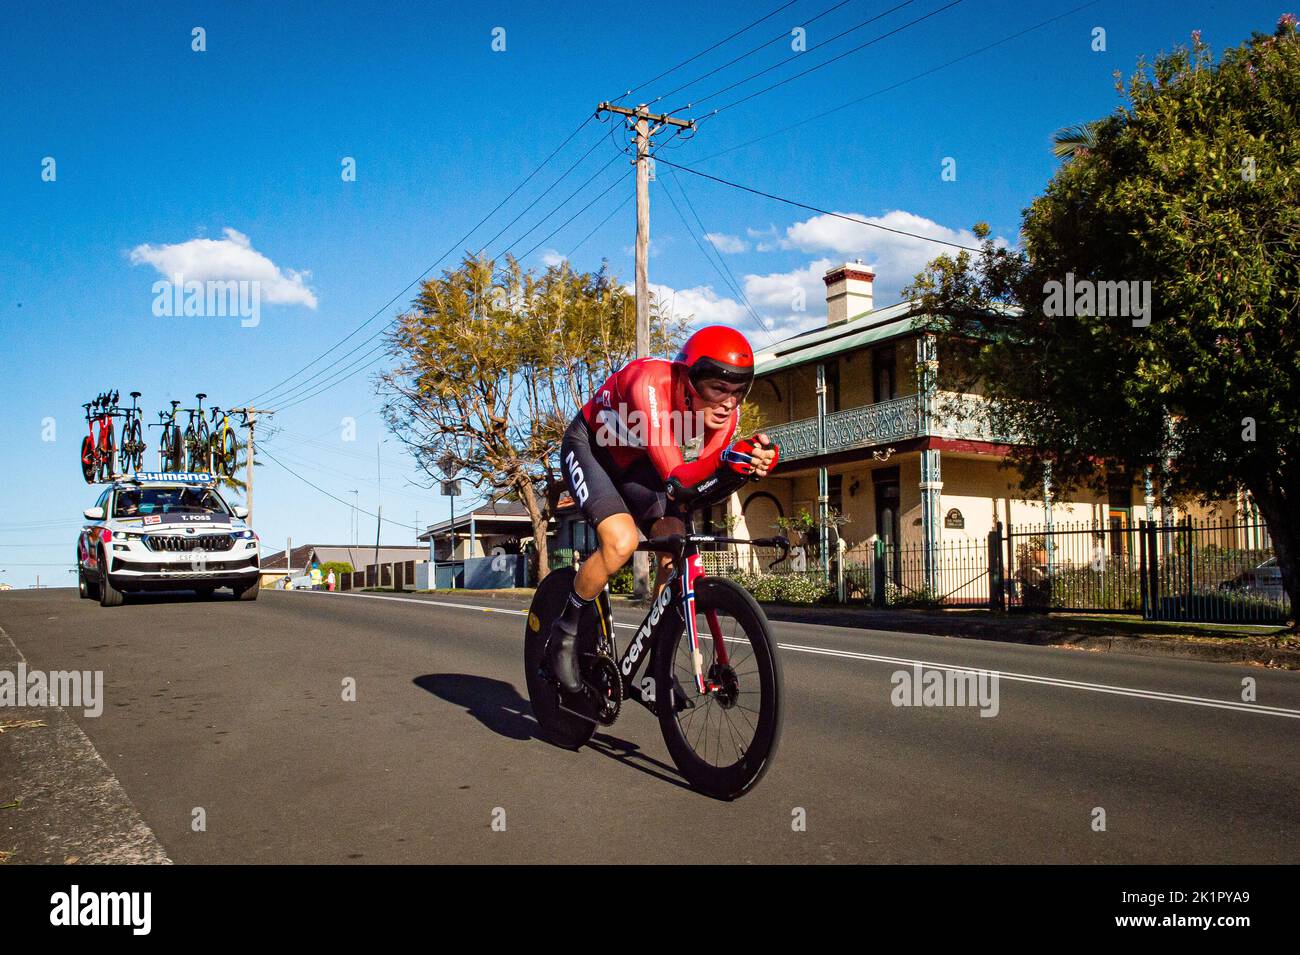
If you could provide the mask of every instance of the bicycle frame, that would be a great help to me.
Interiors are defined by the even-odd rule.
[[[116,471],[116,462],[110,459],[109,434],[113,425],[114,411],[110,404],[108,394],[97,396],[94,402],[82,406],[86,408],[86,419],[88,423],[88,432],[96,465],[107,463],[106,469],[110,476]],[[98,427],[98,436],[95,432]]]
[[[599,602],[602,629],[601,642],[609,657],[616,661],[623,684],[623,699],[634,699],[655,713],[656,687],[635,681],[641,666],[676,633],[667,630],[672,614],[666,613],[670,608],[683,614],[690,643],[697,693],[706,694],[719,688],[705,680],[699,633],[695,618],[695,591],[698,581],[705,576],[701,564],[699,547],[700,543],[747,543],[759,546],[777,546],[788,552],[788,540],[781,536],[757,539],[738,538],[694,533],[688,524],[687,533],[651,538],[640,543],[637,550],[672,554],[675,568],[654,601],[620,659],[614,633],[611,605],[606,587]],[[715,611],[709,610],[706,615],[717,661],[728,663],[728,652]],[[647,637],[650,651],[646,652]]]

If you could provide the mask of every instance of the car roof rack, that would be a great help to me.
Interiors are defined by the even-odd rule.
[[[213,474],[205,472],[178,472],[138,471],[133,474],[119,479],[118,483],[134,484],[161,483],[197,485],[207,487],[214,487],[218,481]]]

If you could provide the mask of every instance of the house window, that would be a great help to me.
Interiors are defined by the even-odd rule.
[[[826,408],[828,414],[840,410],[840,370],[838,358],[825,364],[824,369],[825,381],[827,390],[826,395]]]
[[[897,397],[896,368],[896,354],[893,345],[888,347],[875,349],[872,354],[874,393],[874,401],[879,402],[891,400]]]

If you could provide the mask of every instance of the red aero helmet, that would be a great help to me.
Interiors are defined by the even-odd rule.
[[[741,333],[728,326],[712,325],[700,329],[689,338],[675,358],[675,362],[687,367],[689,380],[698,393],[700,380],[718,379],[731,383],[744,385],[746,394],[752,384],[754,373],[754,361],[751,346]]]

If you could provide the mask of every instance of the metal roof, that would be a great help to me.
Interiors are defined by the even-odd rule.
[[[892,306],[867,312],[841,323],[799,334],[783,341],[757,354],[755,374],[759,377],[791,367],[822,359],[869,345],[915,333],[929,324],[929,316],[914,313],[915,304],[911,302],[901,302]]]

